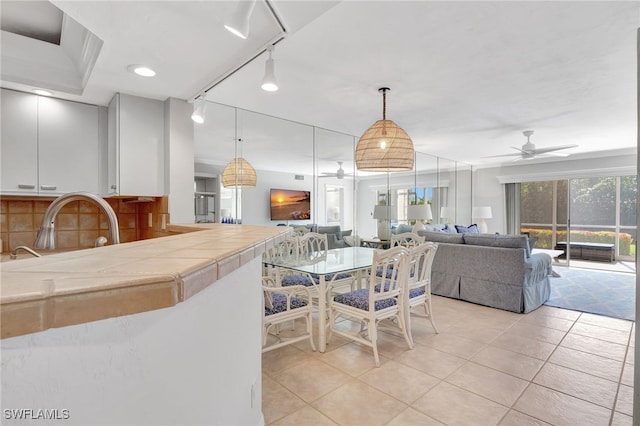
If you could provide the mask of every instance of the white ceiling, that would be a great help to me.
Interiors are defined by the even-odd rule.
[[[376,89],[388,85],[387,116],[407,131],[418,151],[481,166],[512,158],[484,159],[480,157],[510,153],[525,142],[522,130],[535,129],[532,140],[539,148],[555,145],[576,144],[580,146],[565,151],[575,157],[604,155],[601,151],[635,152],[637,129],[637,31],[640,26],[640,3],[604,1],[475,2],[391,1],[272,1],[289,34],[277,44],[274,56],[280,90],[271,94],[260,90],[265,54],[256,59],[208,92],[206,99],[357,136],[381,116],[381,96]],[[249,39],[241,40],[222,28],[222,22],[235,7],[235,1],[55,1],[51,2],[104,42],[81,96],[56,92],[56,97],[103,105],[117,92],[164,100],[168,97],[190,100],[209,85],[280,37],[280,31],[263,0],[256,2]],[[145,63],[158,71],[154,79],[144,79],[126,72],[127,65]],[[221,156],[215,145],[196,147],[198,154],[213,161]],[[30,91],[31,86],[4,78],[1,86]],[[41,85],[46,87],[47,65],[42,63]],[[257,169],[267,158],[250,159]],[[3,64],[11,59],[2,55]]]

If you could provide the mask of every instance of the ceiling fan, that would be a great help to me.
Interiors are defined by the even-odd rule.
[[[530,139],[534,132],[533,130],[526,130],[522,133],[527,139],[526,143],[521,148],[511,147],[519,152],[514,153],[484,157],[483,158],[503,157],[510,156],[520,156],[522,160],[527,160],[535,158],[538,155],[566,157],[570,154],[557,152],[556,151],[577,147],[578,145],[574,144],[562,145],[543,148],[536,148],[536,145],[531,142]]]
[[[334,177],[338,179],[344,179],[345,176],[349,176],[353,174],[351,173],[345,173],[344,169],[342,167],[343,162],[342,161],[338,161],[339,167],[336,172],[321,172],[322,176],[319,176],[320,178],[325,177]]]

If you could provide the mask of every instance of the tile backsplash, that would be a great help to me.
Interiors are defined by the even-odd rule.
[[[169,223],[168,197],[145,197],[143,202],[134,197],[116,197],[104,198],[114,210],[118,218],[120,241],[122,243],[168,235],[162,228],[163,218],[165,224]],[[10,251],[21,245],[32,247],[46,209],[53,200],[36,197],[12,196],[0,197],[0,236],[3,252]],[[108,237],[107,218],[95,204],[85,201],[74,201],[64,206],[55,218],[55,233],[56,249],[61,250],[81,249],[94,247],[96,239],[100,236]]]

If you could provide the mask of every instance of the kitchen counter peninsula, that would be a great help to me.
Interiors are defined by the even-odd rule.
[[[8,261],[1,263],[1,282],[0,305],[2,338],[11,337],[53,328],[170,307],[182,302],[249,261],[261,256],[268,247],[283,241],[290,228],[244,225],[200,224],[168,225],[168,231],[177,235],[102,247],[53,254],[37,258]]]
[[[69,417],[55,422],[62,424],[264,424],[261,409],[261,258],[266,249],[284,240],[292,230],[286,227],[219,224],[167,225],[171,236],[20,260],[10,260],[1,264],[1,296],[2,406],[4,410],[27,408],[66,411]],[[18,419],[5,419],[2,424],[31,424]]]

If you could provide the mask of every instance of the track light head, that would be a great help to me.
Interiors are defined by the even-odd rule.
[[[205,119],[206,102],[205,98],[205,94],[203,94],[194,101],[194,108],[192,113],[191,118],[194,122],[200,124],[204,123]]]
[[[269,56],[265,63],[265,74],[261,86],[263,90],[272,92],[278,90],[277,80],[276,79],[274,69],[274,61],[272,57],[272,53],[274,48],[271,44],[267,49]]]
[[[245,39],[248,37],[250,26],[250,20],[252,12],[256,3],[256,0],[245,1],[239,0],[234,13],[224,22],[224,27],[232,33],[240,38]]]

